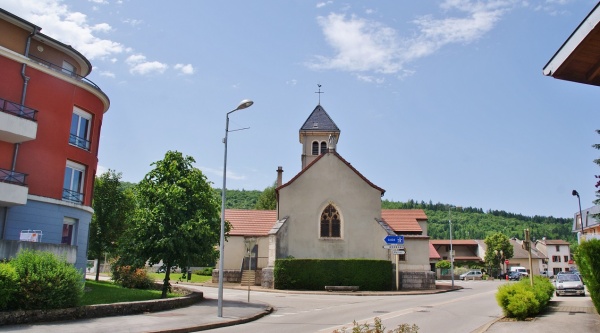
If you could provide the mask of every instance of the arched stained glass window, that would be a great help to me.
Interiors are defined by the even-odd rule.
[[[341,222],[340,215],[336,208],[330,203],[323,211],[321,215],[320,226],[320,237],[330,237],[337,238],[341,237]]]

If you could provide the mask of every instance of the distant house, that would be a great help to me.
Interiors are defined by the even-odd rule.
[[[580,215],[580,212],[576,212],[574,217],[572,230],[574,233],[578,233],[580,240],[591,239],[600,239],[600,223],[594,216],[600,213],[600,206],[594,206],[584,210],[582,210],[583,220]]]
[[[482,247],[482,241],[476,240],[461,240],[455,239],[450,242],[450,240],[430,240],[430,243],[441,258],[443,260],[450,260],[450,243],[452,243],[452,249],[454,252],[454,262],[455,266],[461,266],[463,263],[472,262],[483,264],[483,260],[485,253],[485,247]]]
[[[101,126],[104,114],[109,108],[109,98],[101,89],[86,77],[92,72],[92,65],[82,54],[69,45],[43,34],[40,27],[0,8],[0,154],[0,259],[13,257],[20,249],[41,250],[63,255],[83,273],[86,269],[89,226],[93,215],[92,202],[93,185],[97,168]]]
[[[282,167],[277,169],[277,209],[272,211],[242,210],[225,210],[225,218],[231,225],[224,251],[224,276],[227,281],[240,281],[242,274],[248,274],[247,270],[255,271],[257,276],[248,278],[266,287],[273,287],[273,270],[276,259],[292,258],[301,259],[343,259],[356,258],[398,261],[399,273],[408,272],[423,282],[418,288],[435,289],[435,278],[430,266],[429,238],[427,234],[427,216],[423,210],[381,210],[381,198],[386,191],[372,183],[339,154],[336,148],[340,131],[321,105],[317,105],[298,132],[303,151],[301,155],[302,170],[285,183],[282,179]],[[384,249],[384,237],[399,235],[404,237],[403,249]],[[410,281],[401,280],[401,286],[411,288]]]
[[[549,272],[548,276],[553,276],[560,272],[573,270],[575,266],[570,253],[570,243],[563,240],[551,240],[543,239],[535,242],[535,248],[545,255],[547,259],[545,269]]]
[[[529,274],[539,275],[545,270],[544,265],[547,259],[546,255],[533,246],[532,245],[531,249],[532,266],[530,270],[529,260],[529,256],[528,251],[525,250],[522,240],[513,238],[509,240],[513,248],[513,257],[509,259],[509,263],[506,268],[506,272],[510,271],[510,267],[522,266],[526,268]]]

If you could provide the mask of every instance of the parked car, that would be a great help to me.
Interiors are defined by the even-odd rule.
[[[509,274],[508,279],[512,281],[517,281],[521,279],[523,275],[518,271],[511,271]]]
[[[585,291],[583,282],[579,275],[571,273],[569,274],[557,274],[555,280],[555,284],[556,296],[571,295],[576,295],[585,296]]]
[[[481,271],[469,271],[469,272],[462,274],[458,277],[462,280],[475,279],[481,279],[483,275]]]

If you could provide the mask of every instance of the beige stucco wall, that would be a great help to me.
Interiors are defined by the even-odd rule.
[[[224,258],[224,270],[239,270],[241,266],[242,260],[246,255],[246,247],[244,237],[240,236],[228,236],[226,243],[225,241]],[[267,236],[263,237],[256,237],[258,245],[258,268],[262,268],[267,266],[268,248],[269,241]]]
[[[400,271],[426,271],[430,270],[429,259],[429,239],[423,238],[413,238],[405,237],[405,243],[406,261],[400,261],[399,263]],[[393,256],[391,260],[395,260]]]
[[[384,238],[386,233],[374,218],[379,218],[381,213],[381,192],[368,184],[336,156],[332,154],[325,154],[321,159],[302,174],[293,183],[279,190],[279,218],[289,216],[286,226],[287,230],[287,248],[277,255],[283,257],[292,256],[296,258],[361,258],[388,259],[387,251],[382,248]],[[342,221],[341,233],[342,237],[338,239],[328,239],[320,238],[319,229],[321,212],[330,203],[334,205],[340,214]]]

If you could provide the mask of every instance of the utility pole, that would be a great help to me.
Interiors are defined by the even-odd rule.
[[[533,288],[533,277],[532,262],[531,249],[530,230],[528,229],[524,229],[525,236],[525,240],[523,242],[524,249],[528,251],[529,265],[529,273],[530,283]]]

